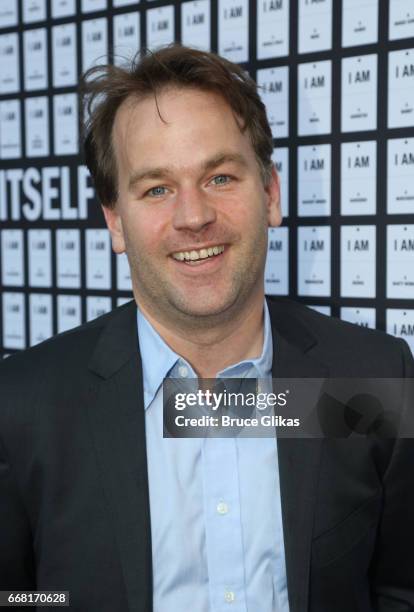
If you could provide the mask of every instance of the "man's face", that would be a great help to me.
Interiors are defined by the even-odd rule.
[[[254,300],[263,300],[263,273],[267,249],[267,227],[280,225],[279,184],[275,169],[268,187],[264,188],[256,158],[247,133],[241,133],[231,109],[220,96],[194,89],[175,89],[163,90],[157,97],[161,120],[153,96],[137,101],[129,98],[117,112],[113,132],[113,146],[118,168],[118,199],[114,210],[103,208],[116,254],[126,252],[130,265],[135,298],[143,308],[168,320],[185,320],[189,323],[212,321],[211,317],[233,316],[240,309],[251,307]]]

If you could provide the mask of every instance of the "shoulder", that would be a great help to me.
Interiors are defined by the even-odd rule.
[[[269,308],[274,315],[273,319],[279,327],[279,322],[282,329],[287,332],[290,326],[292,328],[299,324],[307,329],[315,338],[318,342],[323,343],[341,342],[341,344],[344,348],[357,342],[366,343],[370,346],[387,346],[398,344],[398,340],[382,331],[371,329],[341,320],[335,317],[325,315],[301,303],[288,299],[272,297],[268,297]]]
[[[0,384],[2,388],[12,386],[16,389],[16,384],[24,380],[27,385],[32,381],[35,385],[39,379],[58,380],[69,373],[73,374],[85,368],[89,361],[104,329],[123,315],[133,309],[133,300],[87,323],[56,335],[46,341],[10,356],[0,362]]]
[[[55,336],[46,341],[8,357],[0,363],[0,395],[1,399],[0,420],[0,432],[11,438],[32,430],[35,422],[66,422],[82,406],[97,376],[92,369],[93,359],[98,352],[109,362],[116,360],[129,339],[131,348],[135,342],[132,325],[136,318],[136,302],[131,301],[94,320]]]
[[[313,344],[313,351],[317,354],[319,359],[332,367],[353,376],[401,376],[407,365],[412,363],[411,353],[406,342],[379,330],[375,330],[347,322],[334,317],[324,315],[302,304],[289,299],[279,298],[268,298],[269,311],[273,313],[272,320],[282,335],[286,336],[294,342],[300,342],[304,335],[307,335],[309,345]]]

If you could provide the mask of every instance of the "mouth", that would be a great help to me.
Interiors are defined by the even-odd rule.
[[[172,253],[171,256],[176,262],[188,266],[209,266],[214,262],[222,258],[225,249],[225,245],[214,245],[209,247],[205,247],[196,250],[194,249],[182,251]]]

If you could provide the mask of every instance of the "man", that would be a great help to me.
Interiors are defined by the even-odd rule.
[[[88,74],[87,93],[92,94],[85,152],[116,253],[128,253],[135,299],[107,315],[6,360],[0,371],[2,406],[0,417],[0,589],[70,590],[71,609],[88,612],[167,612],[236,610],[242,612],[414,611],[414,490],[411,485],[414,451],[411,440],[357,437],[347,440],[231,439],[163,439],[161,383],[164,377],[347,377],[413,377],[413,361],[405,342],[325,317],[290,301],[264,299],[264,271],[268,227],[280,225],[279,180],[271,161],[273,143],[265,112],[252,81],[239,67],[211,54],[174,45],[143,58],[130,72],[114,67],[95,68]]]

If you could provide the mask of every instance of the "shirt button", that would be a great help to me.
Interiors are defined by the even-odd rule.
[[[216,508],[218,513],[222,515],[227,514],[228,512],[228,507],[227,503],[223,502],[219,502],[221,503],[218,503]]]
[[[235,599],[235,593],[232,591],[225,591],[224,596],[224,600],[228,603],[233,603]]]
[[[188,368],[185,366],[179,366],[178,371],[179,371],[179,375],[184,378],[188,376]]]

